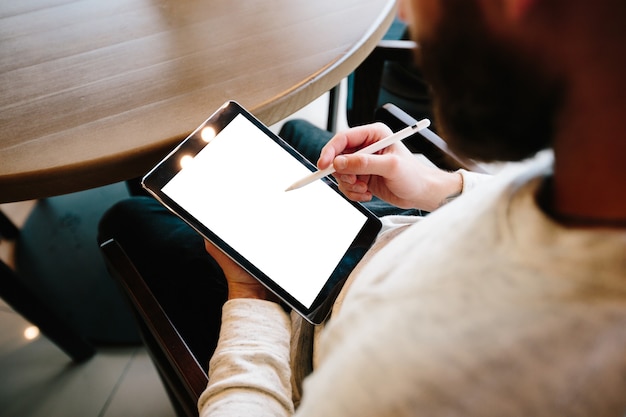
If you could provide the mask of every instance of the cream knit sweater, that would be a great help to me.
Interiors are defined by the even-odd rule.
[[[384,233],[381,242],[355,271],[345,296],[316,341],[315,371],[305,380],[302,401],[296,411],[292,395],[290,357],[291,319],[277,304],[255,300],[233,300],[224,305],[222,334],[210,367],[210,382],[198,405],[202,416],[361,416],[552,416],[623,417],[626,413],[626,232],[597,229],[565,229],[539,211],[534,197],[545,168],[534,166],[526,172],[491,180],[412,225],[387,243]]]

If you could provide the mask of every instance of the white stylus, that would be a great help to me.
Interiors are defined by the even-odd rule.
[[[430,120],[426,119],[423,119],[415,124],[407,127],[385,138],[355,152],[355,154],[373,154],[391,145],[408,137],[417,132],[430,126]],[[294,190],[300,188],[335,172],[333,165],[331,164],[328,168],[314,172],[295,182],[284,191]]]

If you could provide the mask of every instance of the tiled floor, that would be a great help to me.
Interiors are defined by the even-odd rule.
[[[137,417],[141,416],[170,417],[176,416],[146,350],[141,347],[119,347],[99,348],[97,355],[83,364],[76,365],[61,351],[44,337],[38,336],[29,341],[24,335],[31,325],[18,315],[0,299],[0,417],[33,417],[37,416],[56,417]],[[325,127],[327,114],[327,95],[292,116],[306,119]],[[1,209],[19,225],[24,222],[32,206],[31,202],[6,204]],[[4,243],[0,245],[0,257],[11,264],[12,247]],[[340,106],[339,127],[345,126],[344,106]]]

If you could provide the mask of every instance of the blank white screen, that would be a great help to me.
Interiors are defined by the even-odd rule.
[[[285,192],[286,187],[311,172],[241,114],[237,115],[229,125],[225,128],[184,167],[162,190],[167,195],[305,306],[309,308],[346,251],[366,221],[365,216],[320,180],[297,190]]]

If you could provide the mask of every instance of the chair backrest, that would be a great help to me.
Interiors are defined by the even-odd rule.
[[[136,316],[142,338],[150,356],[163,382],[174,407],[179,416],[198,416],[197,402],[200,395],[206,387],[208,382],[207,374],[185,342],[152,292],[119,243],[112,239],[101,244],[101,250],[111,274],[118,282],[126,295]]]
[[[346,118],[349,126],[354,126],[373,122],[374,110],[382,104],[379,100],[385,64],[390,61],[404,63],[413,62],[414,51],[417,46],[414,41],[406,40],[408,34],[407,25],[403,22],[396,18],[382,39],[368,57],[347,78]],[[339,85],[330,90],[328,113],[327,130],[332,132],[336,131],[338,115],[340,89]],[[391,101],[406,109],[404,103],[400,103],[393,100],[385,100],[384,102]]]
[[[390,62],[403,63],[407,64],[412,62],[418,44],[409,40],[385,40],[380,41],[372,52],[349,77],[346,117],[349,126],[355,126],[373,122],[376,108],[381,106],[380,98],[383,84],[383,74],[386,63]],[[393,97],[388,100],[397,105],[403,106],[398,97]]]

